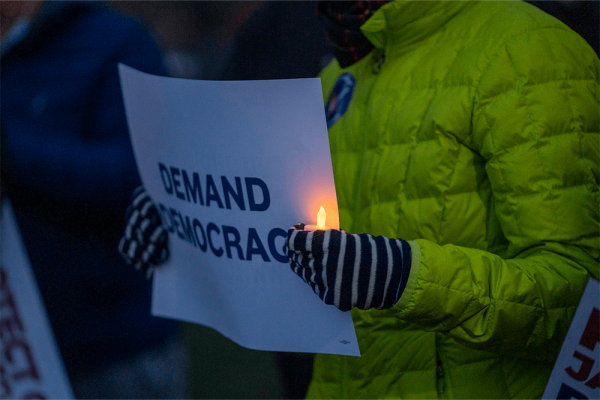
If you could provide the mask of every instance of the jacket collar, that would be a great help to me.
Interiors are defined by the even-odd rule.
[[[392,42],[396,46],[406,47],[424,40],[439,30],[451,19],[462,10],[473,5],[474,1],[434,1],[418,0],[416,1],[394,1],[387,4],[380,9],[368,20],[361,27],[362,32],[376,48],[386,50]]]

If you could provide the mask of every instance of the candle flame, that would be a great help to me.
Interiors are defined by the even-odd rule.
[[[326,214],[325,210],[323,206],[321,206],[319,211],[317,215],[317,222],[316,229],[322,230],[326,230],[325,224],[326,220]]]

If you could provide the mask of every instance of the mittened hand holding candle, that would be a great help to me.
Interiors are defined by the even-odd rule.
[[[156,206],[147,193],[142,185],[134,191],[132,204],[128,208],[126,212],[126,218],[127,222],[124,234],[119,244],[118,250],[128,263],[134,265],[136,269],[146,273],[148,277],[152,274],[154,267],[166,262],[169,256],[168,245],[168,237],[167,233],[163,227]]]
[[[356,307],[363,309],[375,308],[380,309],[391,308],[399,299],[406,285],[410,271],[412,258],[410,246],[404,239],[391,239],[381,236],[375,237],[369,234],[349,234],[340,230],[318,230],[314,232],[305,231],[302,223],[289,228],[284,250],[289,258],[292,270],[305,281],[326,304],[334,305],[342,311],[346,311]]]

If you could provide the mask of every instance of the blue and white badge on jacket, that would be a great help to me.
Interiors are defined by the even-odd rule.
[[[342,115],[346,112],[350,103],[353,93],[355,85],[355,79],[351,73],[343,73],[338,79],[330,95],[325,109],[326,113],[327,128],[329,128],[340,119]]]

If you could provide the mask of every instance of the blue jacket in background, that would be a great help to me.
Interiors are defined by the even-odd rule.
[[[25,37],[8,50],[1,53],[1,111],[3,154],[2,186],[12,201],[24,241],[60,348],[69,373],[82,372],[154,346],[174,334],[177,325],[172,321],[153,317],[149,314],[151,282],[123,261],[117,250],[118,242],[124,226],[124,214],[134,188],[140,184],[128,134],[116,64],[122,63],[151,74],[166,75],[160,53],[149,34],[135,21],[94,4],[49,1],[44,6]]]

